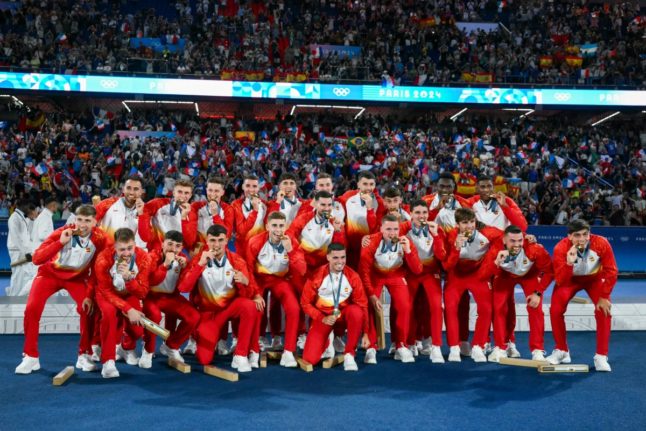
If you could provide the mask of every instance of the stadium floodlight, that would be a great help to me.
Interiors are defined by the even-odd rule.
[[[454,122],[458,117],[468,110],[468,108],[464,108],[458,112],[452,116],[451,115],[450,120]]]
[[[355,110],[359,111],[354,118],[355,119],[362,115],[366,108],[361,106],[334,105],[327,105],[309,104],[305,105],[301,104],[297,104],[292,106],[290,113],[291,116],[296,112],[297,108],[319,108],[328,109],[351,110]]]
[[[197,116],[199,116],[200,115],[199,106],[197,102],[194,103],[196,104],[194,104]]]
[[[600,124],[617,115],[620,114],[620,111],[618,111],[614,113],[609,115],[594,123],[590,126],[594,127]]]

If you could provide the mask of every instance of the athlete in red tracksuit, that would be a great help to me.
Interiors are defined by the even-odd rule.
[[[398,218],[399,222],[403,223],[411,220],[410,208],[409,205],[403,204],[402,195],[400,190],[392,186],[385,191],[382,197],[384,205],[377,214],[377,219],[380,220],[387,214],[391,214]]]
[[[501,241],[495,242],[490,248],[483,264],[485,273],[493,277],[493,316],[494,338],[496,347],[489,357],[489,362],[499,362],[500,357],[508,357],[507,342],[511,336],[508,323],[511,312],[509,308],[509,297],[514,295],[514,289],[517,284],[521,285],[526,296],[528,316],[530,328],[529,344],[533,360],[545,360],[543,355],[544,347],[544,315],[542,307],[542,296],[554,278],[551,259],[549,254],[542,245],[525,241],[523,231],[518,226],[510,225],[505,230]]]
[[[326,173],[319,173],[316,179],[315,184],[314,195],[320,191],[324,191],[328,193],[332,196],[332,208],[330,214],[333,218],[344,222],[346,218],[345,215],[345,210],[343,204],[334,199],[334,186],[331,175]],[[304,213],[310,213],[314,211],[314,199],[306,199],[302,201],[297,217]]]
[[[456,228],[455,215],[455,211],[459,208],[470,208],[469,203],[463,198],[455,193],[457,185],[455,178],[451,173],[445,172],[440,175],[435,186],[436,192],[422,197],[429,205],[429,213],[428,220],[436,222],[447,234],[451,231]],[[470,298],[467,290],[460,299],[459,308],[459,330],[460,346],[464,355],[470,356],[469,331]]]
[[[142,240],[138,234],[138,229],[139,217],[143,212],[145,206],[142,196],[144,192],[143,187],[143,181],[141,177],[137,175],[127,177],[122,188],[123,196],[104,199],[95,205],[97,213],[96,217],[98,226],[106,233],[109,241],[113,243],[113,236],[117,229],[125,227],[130,228],[136,235],[136,245],[142,248],[146,248],[146,243]]]
[[[227,249],[228,238],[226,228],[217,224],[210,227],[207,232],[207,248],[193,258],[179,285],[180,292],[190,292],[196,288],[195,300],[200,314],[200,320],[196,332],[197,349],[196,356],[199,363],[205,365],[212,361],[216,344],[220,336],[222,326],[232,319],[240,319],[238,341],[231,366],[241,372],[247,372],[258,366],[259,350],[258,342],[259,330],[257,322],[260,313],[264,308],[264,302],[257,292],[257,287],[244,259]]]
[[[85,329],[89,319],[88,315],[92,310],[92,292],[88,288],[94,285],[90,280],[90,271],[97,255],[102,251],[108,241],[104,233],[96,227],[95,208],[89,205],[81,205],[76,212],[76,223],[55,230],[34,252],[32,262],[39,267],[29,294],[24,314],[24,328],[25,338],[22,363],[14,370],[18,374],[28,374],[40,368],[38,346],[39,324],[47,299],[63,288],[67,290],[76,303],[80,319],[80,328],[81,338],[79,348],[79,356],[76,366],[90,372],[95,369],[86,353],[91,353],[91,334]]]
[[[173,190],[173,198],[159,198],[153,199],[145,204],[143,212],[139,217],[138,228],[139,235],[147,244],[149,250],[159,249],[163,241],[165,232],[172,230],[180,231],[184,238],[184,246],[187,250],[191,250],[197,239],[197,215],[189,203],[193,190],[193,185],[190,181],[178,180],[175,184]]]
[[[193,211],[197,216],[198,242],[203,248],[206,243],[206,232],[211,225],[216,224],[224,225],[227,229],[227,237],[233,235],[234,217],[233,207],[222,200],[225,193],[226,181],[224,178],[216,177],[208,177],[206,188],[207,201],[196,201],[191,204]]]
[[[374,175],[368,171],[363,171],[358,174],[357,186],[357,190],[348,191],[337,200],[344,205],[346,216],[346,232],[348,247],[348,265],[354,269],[358,269],[361,250],[361,241],[365,235],[378,232],[379,228],[379,221],[376,214],[383,212],[383,202],[382,198],[375,194],[376,182]]]
[[[526,232],[528,224],[518,205],[512,199],[501,192],[494,193],[494,183],[491,177],[485,176],[479,176],[476,185],[476,195],[467,200],[468,205],[473,209],[476,214],[476,219],[485,225],[502,230],[513,224],[518,227],[524,232]],[[514,295],[508,297],[509,302],[508,307],[509,310],[507,324],[508,325],[507,332],[509,333],[508,354],[513,357],[519,357],[520,355],[515,345],[515,336],[514,332],[516,319]]]
[[[570,300],[581,290],[585,290],[595,305],[595,318],[597,326],[597,344],[594,362],[597,371],[612,371],[607,359],[611,325],[611,306],[610,297],[617,280],[618,272],[613,251],[607,239],[590,233],[590,225],[581,219],[570,222],[568,226],[568,235],[555,246],[553,255],[554,269],[556,284],[551,298],[550,315],[552,330],[556,345],[554,351],[547,359],[551,364],[567,363],[571,361],[567,342],[564,315]]]
[[[400,233],[407,236],[414,245],[423,267],[421,275],[412,275],[408,278],[412,312],[408,340],[409,349],[413,350],[416,342],[416,333],[415,329],[419,326],[429,329],[429,333],[424,335],[432,337],[432,344],[430,352],[430,359],[435,363],[444,363],[441,352],[443,319],[441,273],[442,268],[440,262],[446,259],[444,233],[435,222],[427,222],[428,212],[428,206],[424,200],[416,200],[411,203],[412,221],[403,222],[400,226]],[[416,315],[415,311],[419,310],[416,303],[422,296],[422,312]],[[422,324],[423,319],[428,320]]]
[[[244,194],[241,198],[235,200],[231,205],[234,212],[234,222],[236,235],[235,244],[236,253],[244,257],[248,240],[255,235],[265,230],[265,219],[267,215],[267,204],[259,198],[258,194],[259,190],[259,182],[257,177],[253,176],[246,176],[243,181],[242,187]]]
[[[484,353],[484,345],[489,339],[489,331],[492,321],[492,302],[491,287],[481,264],[491,244],[500,238],[502,232],[495,228],[485,227],[480,230],[476,229],[476,220],[474,212],[467,208],[460,208],[455,211],[455,218],[458,228],[448,233],[447,244],[448,254],[443,266],[447,272],[446,283],[444,291],[445,317],[448,343],[450,347],[449,361],[460,362],[460,348],[458,344],[460,340],[458,314],[458,304],[465,291],[469,290],[474,297],[477,307],[478,316],[472,343],[473,345],[471,356],[476,362],[486,362],[486,357]]]
[[[258,286],[258,294],[262,296],[266,290],[270,290],[272,298],[276,298],[282,306],[285,312],[285,337],[284,350],[281,360],[281,366],[296,367],[297,363],[293,355],[296,350],[300,316],[301,311],[298,300],[303,284],[303,278],[307,270],[304,256],[297,241],[292,237],[285,234],[286,217],[281,213],[276,211],[268,215],[266,226],[266,231],[251,238],[248,243],[246,253],[248,266],[253,274]],[[272,322],[272,336],[280,336],[280,331],[274,332],[280,326],[280,322]],[[264,329],[259,326],[258,334]]]
[[[183,240],[182,234],[178,231],[167,231],[161,250],[152,251],[149,255],[152,269],[150,276],[150,291],[144,300],[143,307],[143,312],[149,319],[158,324],[160,324],[162,311],[168,319],[181,320],[179,326],[170,328],[170,335],[160,349],[161,353],[176,361],[185,362],[177,350],[189,337],[199,322],[200,316],[198,312],[188,300],[180,294],[177,285],[187,265],[187,258],[181,253]],[[144,349],[138,365],[142,368],[150,368],[152,364],[152,356],[156,349],[156,335],[147,330],[144,334]]]
[[[390,312],[394,314],[395,327],[390,331],[396,346],[396,359],[400,359],[404,362],[414,362],[414,356],[406,346],[410,324],[411,302],[407,278],[412,274],[421,274],[423,268],[416,249],[407,236],[400,236],[400,226],[397,218],[391,215],[387,215],[382,219],[381,232],[369,236],[369,244],[361,250],[359,273],[372,306],[369,310],[370,338],[372,346],[367,352],[364,361],[368,363],[376,363],[376,349],[377,337],[374,319],[374,312],[381,309],[380,295],[384,286],[388,288],[391,298],[391,305]]]
[[[105,249],[97,258],[94,268],[97,281],[97,293],[96,298],[102,314],[101,325],[101,361],[103,365],[102,374],[104,378],[118,377],[119,373],[114,363],[116,355],[117,346],[120,342],[119,355],[124,356],[127,363],[131,365],[138,365],[138,359],[134,351],[137,340],[143,336],[143,329],[140,325],[142,316],[142,301],[148,293],[151,265],[148,254],[141,249],[135,246],[135,233],[128,228],[120,228],[115,233],[115,242],[113,247]],[[127,318],[124,337],[124,314]]]
[[[368,303],[362,283],[358,274],[346,266],[346,254],[345,247],[338,243],[332,243],[327,251],[328,265],[321,266],[306,283],[301,298],[301,306],[312,322],[303,353],[303,359],[312,364],[318,363],[325,351],[330,358],[334,355],[334,350],[329,340],[332,331],[337,327],[343,329],[347,328],[347,341],[345,345],[344,370],[355,372],[358,368],[354,359],[356,348],[363,332],[362,348],[370,348],[370,341],[368,335]]]
[[[296,218],[287,231],[287,234],[297,239],[305,255],[308,273],[312,272],[327,263],[327,247],[332,243],[338,243],[346,245],[346,238],[343,220],[333,216],[333,198],[330,193],[323,191],[316,193],[312,202],[312,211],[302,213]]]
[[[297,180],[296,176],[290,173],[283,173],[280,178],[278,184],[279,189],[276,195],[276,200],[267,203],[267,213],[270,214],[276,211],[281,212],[286,218],[287,226],[288,228],[299,213],[304,201],[296,195],[297,189]]]

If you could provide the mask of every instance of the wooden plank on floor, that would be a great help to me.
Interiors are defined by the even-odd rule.
[[[334,367],[343,363],[344,361],[344,355],[336,355],[335,357],[327,359],[323,361],[322,362],[322,368],[327,369]]]
[[[238,373],[220,368],[212,365],[205,365],[204,368],[204,373],[211,376],[215,377],[232,382],[237,382],[239,379]]]
[[[67,366],[54,377],[52,383],[55,386],[60,386],[64,384],[75,372],[74,366]]]

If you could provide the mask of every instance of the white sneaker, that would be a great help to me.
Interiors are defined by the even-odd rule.
[[[395,343],[391,343],[391,344],[389,348],[388,353],[389,355],[393,355],[395,353],[396,349],[396,347]]]
[[[170,359],[177,362],[181,362],[183,363],[185,362],[178,349],[172,349],[168,347],[164,342],[160,347],[160,353],[166,356]]]
[[[450,346],[450,349],[448,359],[449,362],[461,362],[461,353],[460,346]]]
[[[231,367],[238,370],[239,373],[248,372],[252,371],[252,369],[248,359],[246,356],[236,355],[234,355],[232,360]]]
[[[396,350],[394,357],[395,360],[401,360],[402,363],[411,363],[415,362],[415,359],[413,354],[408,348],[404,347],[401,347]]]
[[[445,362],[440,346],[437,346],[431,345],[429,355],[430,359],[432,363],[445,363]],[[458,359],[459,357],[459,352],[458,354]]]
[[[119,357],[123,358],[128,365],[130,365],[137,366],[138,364],[139,359],[136,354],[135,350],[126,350],[120,345],[117,346],[116,355]]]
[[[471,356],[472,351],[470,343],[467,341],[463,341],[459,343],[460,354],[463,356]]]
[[[270,350],[275,351],[281,351],[284,349],[284,345],[283,345],[281,336],[275,336],[272,338]]]
[[[191,355],[195,355],[197,347],[196,341],[191,337],[188,341],[182,352],[184,354]]]
[[[499,363],[500,359],[503,358],[507,358],[508,356],[508,350],[501,349],[497,345],[493,350],[488,356],[488,361],[490,362],[494,362]]]
[[[120,375],[116,367],[115,362],[114,360],[109,360],[103,364],[101,373],[103,378],[116,378],[120,376]]]
[[[408,346],[408,348],[413,355],[415,357],[419,356],[419,353],[417,345],[415,344],[416,345],[412,345]]]
[[[376,349],[372,348],[368,348],[365,355],[364,359],[364,363],[367,364],[377,364],[377,358]]]
[[[99,345],[92,345],[91,347],[92,351],[91,360],[95,362],[100,362],[101,348]]]
[[[474,362],[487,362],[487,358],[485,355],[483,348],[479,346],[473,346],[471,350],[471,358],[472,358]]]
[[[509,341],[507,345],[507,351],[506,349],[507,357],[512,358],[520,358],[521,356],[520,352],[517,349],[515,343]]]
[[[121,353],[125,350],[122,349],[121,344],[117,344],[116,346],[115,353],[115,361],[122,361],[126,358],[125,357],[124,355],[123,357]]]
[[[419,352],[423,348],[423,344],[421,340],[416,340],[415,345]]]
[[[150,369],[152,366],[153,353],[148,352],[144,349],[143,348],[141,357],[139,359],[138,366],[141,368],[146,369]]]
[[[217,354],[223,356],[230,354],[230,352],[227,345],[226,340],[219,340],[217,344]]]
[[[430,355],[432,350],[432,340],[430,336],[422,341],[422,346],[420,352],[421,355]]]
[[[536,349],[532,351],[532,360],[537,361],[546,361],[546,359],[544,355],[544,351],[542,350]]]
[[[483,350],[485,354],[486,355],[492,352],[493,350],[491,343],[487,342],[488,343],[485,343]]]
[[[81,354],[80,356],[79,354],[75,367],[78,369],[80,369],[85,372],[89,372],[96,371],[98,368],[91,360],[89,355],[85,354]]]
[[[297,344],[297,348],[303,351],[306,343],[306,334],[300,334],[298,337]]]
[[[601,372],[611,372],[611,368],[608,362],[608,357],[604,355],[596,354],[595,355],[593,359],[594,359],[594,364],[596,371]]]
[[[259,368],[259,357],[260,357],[259,353],[252,351],[250,351],[248,358],[250,365],[253,368]]]
[[[549,363],[553,365],[557,365],[563,363],[567,364],[571,363],[571,358],[569,352],[560,350],[558,349],[554,349],[551,355],[549,355],[546,359]]]
[[[358,371],[358,367],[356,363],[355,359],[353,355],[347,352],[344,356],[344,361],[343,363],[344,371]]]
[[[280,362],[280,366],[291,368],[297,367],[297,362],[294,356],[293,352],[285,350],[282,354]]]
[[[16,367],[15,372],[17,374],[29,374],[33,371],[39,370],[40,368],[39,358],[31,357],[25,354],[20,364]]]
[[[342,337],[336,336],[335,335],[333,342],[333,346],[336,353],[343,353],[345,350],[345,343]]]

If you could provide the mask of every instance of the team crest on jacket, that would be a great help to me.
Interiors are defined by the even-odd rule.
[[[523,259],[523,265],[527,265],[528,263],[528,259],[524,258],[526,259]]]
[[[231,271],[226,271],[225,274],[226,277],[229,277],[231,275]]]
[[[91,251],[91,248],[90,247],[86,247],[85,251],[88,253],[92,252]]]
[[[485,244],[485,242],[484,241],[480,241],[479,243],[482,248]]]

